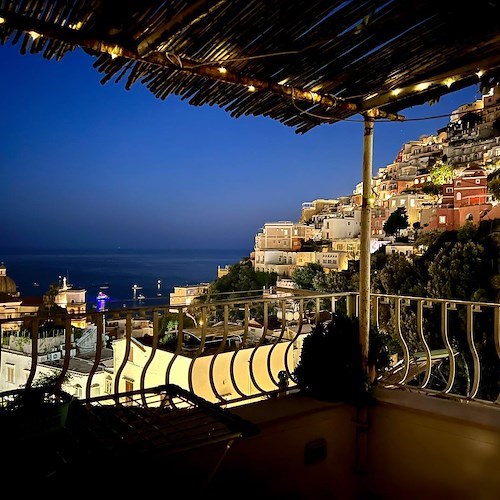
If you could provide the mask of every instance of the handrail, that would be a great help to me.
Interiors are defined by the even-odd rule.
[[[66,374],[76,374],[72,320],[84,319],[96,329],[95,349],[87,371],[78,375],[85,388],[83,397],[88,399],[96,386],[104,394],[103,358],[110,353],[102,347],[103,335],[112,333],[109,324],[119,325],[117,337],[112,344],[113,368],[108,364],[106,374],[112,377],[113,394],[123,392],[122,381],[124,377],[136,389],[145,390],[152,385],[175,383],[217,404],[226,405],[279,393],[284,371],[290,391],[296,387],[295,369],[299,360],[302,339],[309,333],[304,327],[319,322],[325,312],[332,314],[339,310],[339,302],[351,316],[357,313],[358,294],[354,292],[338,293],[320,293],[304,291],[295,295],[292,289],[286,289],[291,294],[262,297],[243,297],[188,306],[145,306],[84,314],[32,315],[0,319],[3,338],[0,347],[0,390],[15,389],[15,383],[29,387],[37,384],[37,376],[55,371],[59,374],[56,383],[64,389],[75,390],[71,383],[65,380]],[[496,303],[372,293],[371,318],[373,324],[399,344],[393,369],[376,377],[381,383],[456,398],[497,401],[498,397],[487,377],[487,363],[500,362],[500,304]],[[62,324],[58,349],[65,359],[57,364],[46,359],[47,349],[54,347],[45,327],[45,321],[55,319]],[[165,345],[161,341],[160,320],[168,311],[177,313],[176,341]],[[193,337],[183,320],[186,314],[201,326],[201,333]],[[14,382],[3,366],[20,359]],[[138,320],[152,323],[146,336],[138,326]],[[251,335],[250,318],[261,317],[260,326],[255,326]],[[194,343],[189,348],[184,339],[185,332],[191,335]],[[22,349],[14,340],[10,337],[25,337]],[[133,361],[129,357],[131,349],[138,352]],[[238,318],[238,325],[231,326],[230,318]],[[27,376],[21,381],[21,363]],[[232,335],[232,328],[237,329],[236,337]],[[494,350],[485,356],[486,348]],[[217,329],[217,317],[222,326]],[[221,392],[223,378],[226,384]]]

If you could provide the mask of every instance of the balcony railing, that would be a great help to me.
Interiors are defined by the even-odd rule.
[[[79,397],[86,398],[146,389],[163,384],[175,384],[213,403],[229,406],[243,403],[251,399],[272,397],[297,388],[295,369],[300,360],[303,339],[318,321],[327,321],[336,310],[357,315],[358,297],[356,293],[322,294],[284,290],[268,297],[238,299],[186,306],[139,307],[88,313],[84,317],[89,327],[85,329],[76,328],[71,324],[82,320],[82,315],[34,316],[1,320],[0,387],[2,391],[35,385],[44,377],[55,376],[58,387]],[[480,401],[489,404],[499,404],[500,344],[500,304],[373,294],[371,308],[373,322],[387,337],[392,360],[390,369],[378,374],[378,383],[446,397]]]

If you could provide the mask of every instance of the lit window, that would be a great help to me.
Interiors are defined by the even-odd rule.
[[[91,397],[95,397],[100,396],[100,388],[99,384],[93,384],[91,387],[91,391],[90,395]]]
[[[446,222],[446,216],[439,216],[439,223],[441,224],[445,224]]]
[[[105,392],[108,394],[112,394],[113,390],[112,383],[112,378],[109,376],[107,376],[105,382]]]
[[[480,184],[480,179],[476,179],[476,184]]]
[[[75,385],[75,391],[74,393],[75,397],[80,398],[82,398],[83,391],[82,390],[82,386],[80,384],[76,384],[78,385]]]

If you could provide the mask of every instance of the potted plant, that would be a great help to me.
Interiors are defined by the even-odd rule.
[[[58,388],[57,381],[60,374],[55,373],[51,374],[44,374],[37,379],[32,387],[24,388],[6,392],[0,393],[0,422],[4,429],[9,429],[10,435],[16,439],[26,440],[47,435],[64,427],[68,414],[70,402],[74,399],[71,395]]]
[[[369,354],[368,359],[369,373],[365,374],[362,366],[361,351],[359,340],[359,319],[340,313],[335,313],[330,321],[315,324],[311,332],[304,340],[300,360],[294,372],[298,387],[303,392],[319,399],[334,401],[342,401],[357,405],[370,403],[372,389],[376,382],[376,374],[390,367],[391,362],[390,337],[382,332],[374,325],[370,326],[369,343]]]

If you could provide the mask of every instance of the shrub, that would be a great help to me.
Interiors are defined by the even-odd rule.
[[[361,350],[359,339],[359,320],[343,314],[336,313],[331,321],[324,323],[319,323],[314,326],[312,331],[304,340],[300,360],[294,372],[298,386],[301,391],[319,399],[334,401],[342,401],[357,405],[368,403],[371,399],[371,390],[376,378],[370,380],[362,369]],[[379,372],[390,367],[389,337],[381,333],[376,326],[372,325],[370,331],[370,339],[368,363],[372,371]]]

